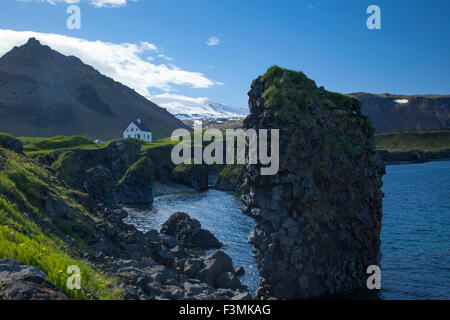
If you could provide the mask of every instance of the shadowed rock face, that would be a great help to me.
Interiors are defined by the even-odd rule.
[[[266,74],[253,81],[249,95],[250,114],[244,121],[244,129],[280,129],[280,168],[278,174],[273,176],[260,175],[260,165],[248,165],[243,195],[244,213],[254,218],[256,224],[249,237],[260,274],[260,279],[256,295],[260,297],[295,298],[317,297],[332,294],[346,294],[365,286],[367,278],[366,270],[369,265],[379,265],[379,253],[383,195],[380,189],[385,166],[378,162],[372,135],[373,129],[368,118],[360,113],[360,104],[358,100],[317,88],[314,82],[301,73],[272,67]]]
[[[361,100],[362,106],[362,113],[366,115],[370,118],[377,133],[381,133],[397,131],[417,131],[446,130],[450,128],[450,95],[406,95],[386,94],[353,93],[349,95]],[[404,103],[397,103],[394,101],[401,101]]]
[[[4,259],[0,261],[0,283],[2,284],[0,287],[0,300],[69,300],[69,298],[65,292],[58,288],[46,279],[46,275],[36,268],[32,266],[19,265],[14,259]]]

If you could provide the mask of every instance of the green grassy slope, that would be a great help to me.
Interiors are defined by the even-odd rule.
[[[15,259],[21,263],[35,266],[46,274],[51,282],[67,292],[72,299],[90,299],[95,296],[101,299],[120,299],[122,295],[116,279],[105,277],[79,256],[79,249],[90,251],[84,241],[73,232],[71,226],[75,224],[82,224],[94,232],[97,219],[77,201],[73,195],[76,191],[69,189],[48,171],[26,156],[0,147],[0,258],[10,258]],[[45,209],[45,197],[53,203],[61,199],[68,205],[72,214],[71,218],[59,219],[57,223],[51,220]],[[75,265],[81,268],[81,278],[82,290],[67,290],[66,285],[67,276],[66,271],[69,265]],[[72,237],[76,241],[71,246],[62,240],[68,236]]]
[[[387,150],[391,152],[403,152],[417,150],[427,152],[436,152],[441,150],[450,149],[450,131],[436,131],[432,132],[415,132],[399,133],[381,134],[375,135],[375,140],[377,149]]]

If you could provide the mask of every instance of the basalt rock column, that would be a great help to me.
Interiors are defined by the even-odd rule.
[[[360,102],[354,98],[317,88],[314,82],[306,77],[303,73],[272,67],[262,76],[253,81],[249,95],[250,114],[244,121],[244,129],[280,129],[280,168],[278,174],[271,176],[261,175],[259,164],[247,166],[243,197],[244,213],[254,218],[256,224],[249,237],[260,274],[257,297],[298,298],[317,297],[332,294],[346,294],[365,286],[367,278],[366,270],[369,265],[380,265],[380,238],[382,211],[382,178],[385,166],[377,161],[372,127],[369,119],[360,113]]]

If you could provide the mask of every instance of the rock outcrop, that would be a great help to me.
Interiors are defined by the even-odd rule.
[[[222,245],[218,239],[209,231],[201,228],[201,224],[198,220],[190,218],[189,214],[182,212],[176,212],[161,226],[161,233],[173,236],[179,241],[181,242],[184,247],[188,248],[209,249],[222,247]]]
[[[58,288],[46,279],[46,275],[42,272],[33,266],[21,265],[12,259],[4,259],[0,261],[0,300],[69,300],[69,298],[65,292]]]
[[[86,192],[89,193],[95,202],[104,204],[106,206],[113,209],[117,207],[117,201],[115,191],[115,186],[113,178],[110,170],[102,166],[97,166],[86,171],[86,175],[85,180],[83,185]]]
[[[181,164],[174,168],[172,172],[172,176],[175,181],[184,185],[193,187],[197,190],[206,190],[208,187],[208,168],[204,165],[196,165],[192,164],[192,165]]]
[[[75,149],[69,158],[74,160],[74,171],[83,174],[83,179],[90,194],[68,187],[68,182],[54,175],[55,171],[40,165],[25,155],[0,147],[0,165],[3,177],[0,182],[0,211],[7,213],[0,216],[0,234],[3,242],[7,243],[6,250],[2,250],[3,256],[35,266],[19,266],[14,260],[0,261],[0,299],[66,299],[68,294],[71,298],[104,299],[116,298],[137,299],[246,299],[251,298],[236,276],[242,271],[233,267],[230,258],[224,252],[214,253],[206,258],[199,258],[186,251],[183,243],[173,236],[153,230],[142,232],[132,225],[122,222],[128,213],[122,209],[110,209],[104,196],[111,193],[116,177],[113,172],[120,172],[128,164],[101,162],[95,167],[82,149]],[[66,290],[65,282],[60,277],[54,278],[55,268],[62,268],[68,261],[80,266],[85,274],[103,274],[102,284],[92,281],[88,286],[82,280],[80,293],[67,290],[67,295],[62,290]],[[143,175],[149,169],[145,159],[128,169],[123,182],[129,183],[138,178],[132,176],[143,166]],[[185,233],[186,239],[207,242],[203,237],[196,238],[202,232],[194,228],[195,233]],[[54,260],[61,259],[63,265],[55,267]],[[101,150],[96,156],[104,155],[106,150]],[[118,280],[103,284],[109,278]],[[53,284],[46,280],[47,273]],[[197,225],[194,221],[189,221],[193,227]],[[61,276],[64,271],[56,269]],[[95,203],[93,197],[102,203]]]
[[[102,265],[107,273],[118,277],[124,284],[125,299],[251,299],[238,277],[243,272],[238,268],[234,269],[231,258],[222,251],[215,251],[205,258],[193,257],[184,250],[184,243],[172,236],[153,230],[143,233],[137,230],[134,226],[123,223],[122,219],[126,216],[125,210],[118,209],[114,210],[104,210],[99,217],[103,221],[97,229],[105,235],[91,245],[97,252],[86,254],[87,258],[98,265]]]
[[[124,204],[150,204],[153,200],[153,194],[154,176],[152,163],[147,157],[143,157],[130,167],[128,169],[124,175],[117,184],[116,192],[118,201]]]
[[[260,279],[256,295],[261,298],[267,297],[286,298],[305,298],[350,293],[356,289],[364,287],[367,279],[366,268],[371,265],[378,265],[380,261],[380,237],[382,210],[382,193],[380,189],[385,166],[377,160],[373,137],[373,129],[369,119],[360,113],[360,104],[358,100],[319,88],[302,73],[271,67],[266,74],[253,81],[249,95],[250,114],[244,121],[244,129],[280,129],[279,152],[280,166],[278,174],[266,177],[260,173],[261,165],[248,165],[243,198],[244,213],[254,218],[256,224],[249,237],[260,274]]]
[[[242,183],[243,183],[246,170],[244,165],[227,164],[223,170],[219,173],[217,181],[215,185],[216,189],[229,191],[240,192]]]
[[[104,148],[94,149],[83,148],[66,151],[58,151],[47,155],[39,159],[42,164],[51,166],[58,177],[62,179],[71,187],[84,192],[90,193],[96,203],[100,203],[112,209],[117,208],[119,203],[126,204],[150,204],[153,200],[154,169],[151,160],[146,157],[141,157],[141,142],[134,139],[114,140]]]

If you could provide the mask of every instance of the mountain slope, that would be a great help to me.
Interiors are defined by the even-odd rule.
[[[188,99],[183,96],[179,96],[171,94],[162,94],[151,97],[152,101],[165,108],[171,113],[181,120],[189,120],[211,118],[240,118],[245,117],[248,113],[248,108],[245,108],[229,106],[214,102],[206,98],[192,99]]]
[[[121,137],[123,130],[130,121],[139,117],[148,125],[156,139],[166,137],[176,128],[187,128],[184,124],[166,111],[129,88],[103,75],[74,56],[65,56],[41,44],[32,37],[24,46],[14,48],[0,59],[0,131],[22,136],[82,135],[95,139],[107,139]]]
[[[362,113],[370,118],[374,127],[378,133],[383,133],[395,131],[416,131],[445,130],[450,128],[450,95],[405,95],[383,94],[353,93],[348,95],[355,97],[361,101],[362,105]]]

